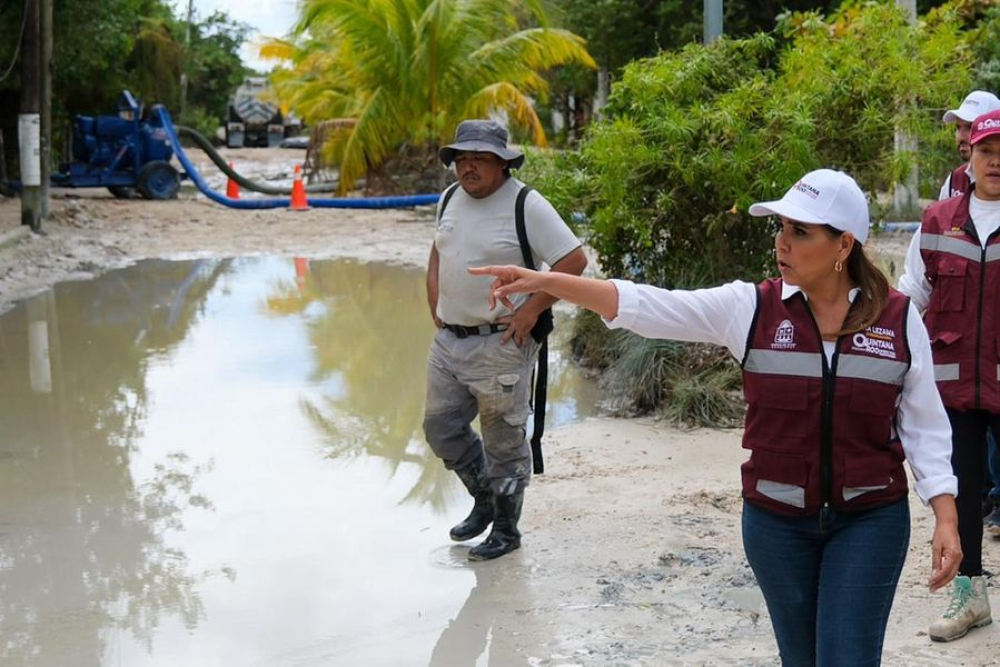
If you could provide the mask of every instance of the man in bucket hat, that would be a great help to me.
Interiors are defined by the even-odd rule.
[[[471,560],[490,560],[519,548],[521,535],[517,527],[525,490],[531,475],[531,454],[526,437],[526,424],[530,412],[531,382],[540,342],[531,335],[543,312],[550,308],[556,299],[544,294],[530,295],[514,303],[515,308],[490,310],[488,306],[489,278],[469,275],[468,268],[490,264],[526,264],[517,232],[516,211],[523,211],[523,224],[532,264],[549,266],[552,270],[580,275],[588,263],[581,244],[549,202],[510,174],[524,163],[524,153],[507,146],[507,130],[492,120],[466,120],[458,125],[455,142],[440,149],[439,156],[446,167],[453,165],[458,182],[445,190],[438,205],[437,228],[428,263],[427,288],[430,313],[438,329],[429,354],[424,430],[428,444],[449,470],[454,470],[474,500],[472,513],[449,532],[453,540],[464,541],[479,536],[493,523],[489,537],[468,552]],[[479,415],[482,435],[474,432],[471,423]]]

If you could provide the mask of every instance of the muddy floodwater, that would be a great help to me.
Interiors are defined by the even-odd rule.
[[[433,333],[420,270],[338,261],[311,262],[267,257],[232,260],[146,261],[91,281],[64,283],[0,316],[0,665],[21,666],[339,665],[504,664],[504,637],[489,633],[488,611],[475,611],[475,590],[496,584],[497,571],[467,565],[463,547],[450,544],[447,529],[464,515],[470,502],[456,479],[429,452],[421,433],[426,354]],[[596,389],[566,362],[565,343],[556,342],[550,365],[549,428],[580,419],[594,410]]]

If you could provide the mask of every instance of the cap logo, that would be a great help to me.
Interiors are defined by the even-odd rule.
[[[976,100],[966,100],[965,104],[966,104],[970,106],[979,106],[979,102]]]
[[[817,199],[820,195],[820,191],[802,180],[799,180],[792,188],[808,196],[813,199]]]
[[[981,131],[985,130],[990,129],[1000,128],[1000,120],[992,118],[987,118],[979,123],[977,126],[977,130]]]

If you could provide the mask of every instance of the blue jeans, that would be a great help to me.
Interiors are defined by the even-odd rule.
[[[904,499],[888,506],[851,514],[827,510],[809,517],[788,517],[777,515],[745,502],[742,521],[744,548],[768,607],[783,667],[860,667],[880,665],[885,630],[893,598],[906,555],[910,533],[908,500]]]

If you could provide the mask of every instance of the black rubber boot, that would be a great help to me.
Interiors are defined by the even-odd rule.
[[[493,499],[485,469],[485,463],[481,460],[455,472],[474,499],[474,505],[468,517],[451,529],[450,534],[451,539],[457,541],[463,541],[471,539],[483,533],[494,519],[494,512]]]
[[[492,529],[486,540],[469,551],[468,559],[475,561],[482,561],[495,559],[519,548],[521,543],[521,534],[517,528],[523,502],[523,490],[512,495],[494,497],[495,520]]]

